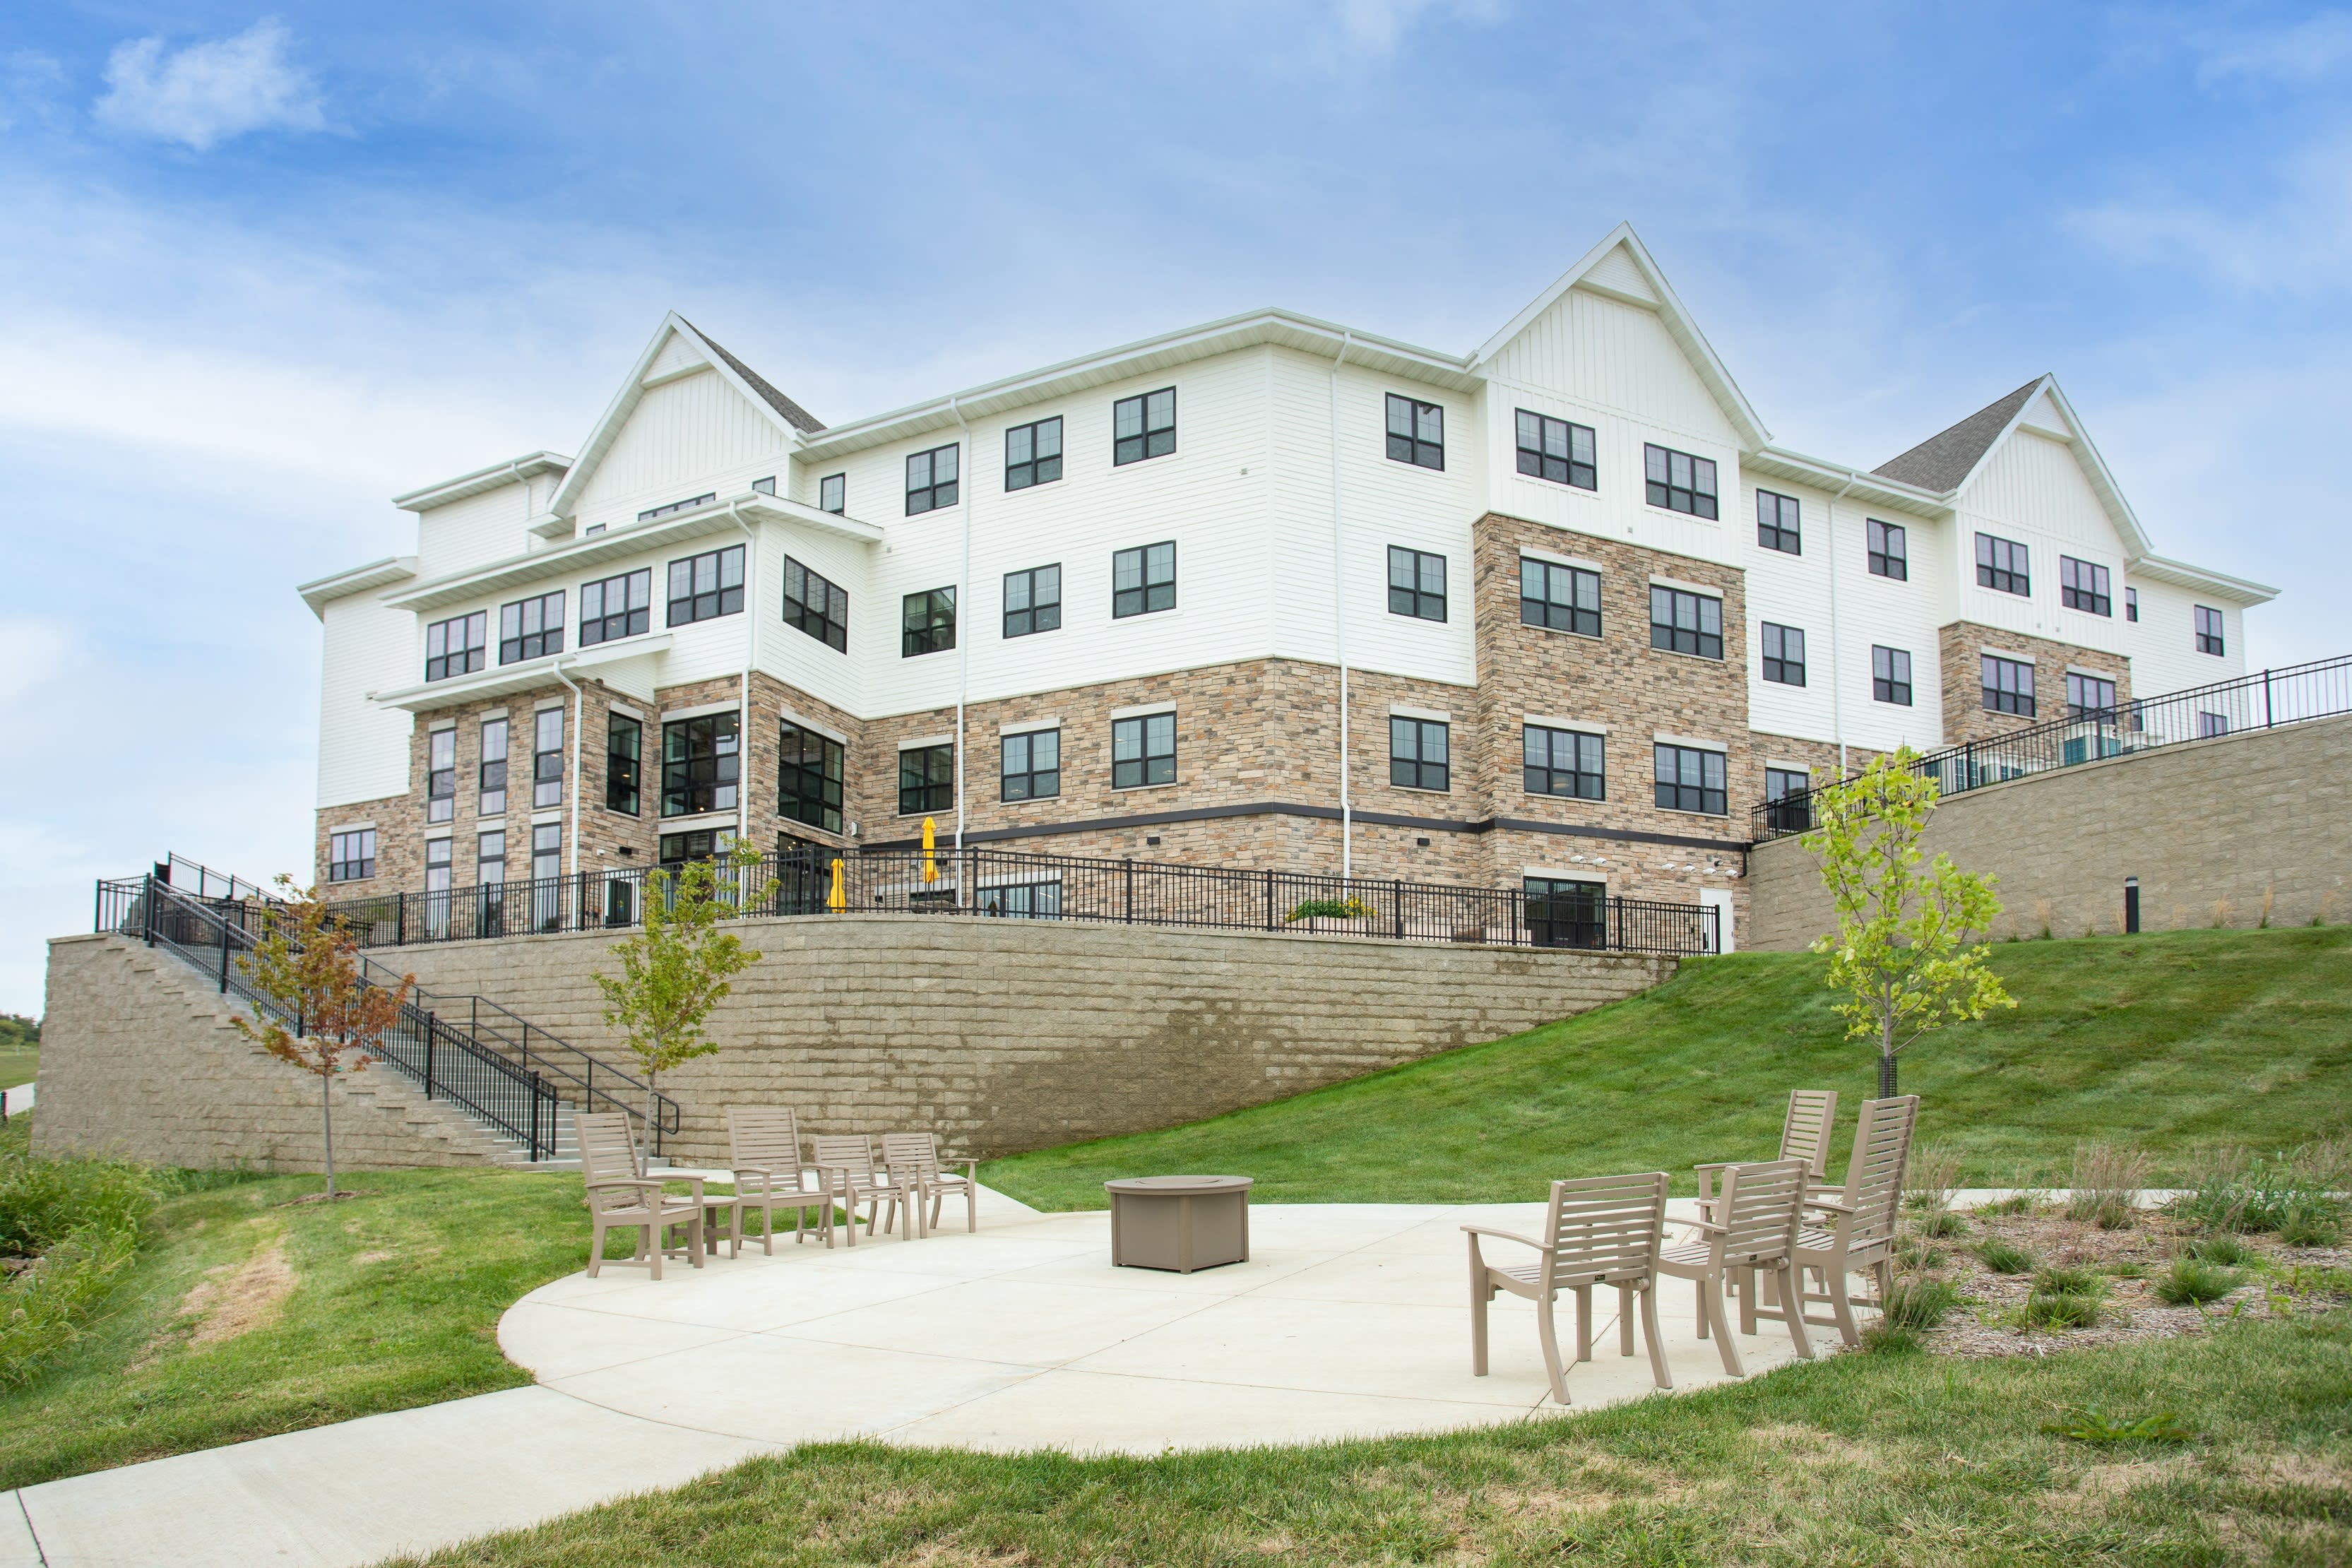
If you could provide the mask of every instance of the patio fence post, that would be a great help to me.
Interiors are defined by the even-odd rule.
[[[434,1016],[428,1012],[424,1014],[425,1059],[424,1087],[425,1099],[429,1101],[433,1097],[435,1079],[435,1037]]]

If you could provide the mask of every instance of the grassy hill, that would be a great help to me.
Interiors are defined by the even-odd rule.
[[[1461,1201],[1539,1198],[1554,1177],[1666,1168],[1685,1192],[1696,1162],[1771,1154],[1788,1089],[1830,1087],[1842,1091],[1838,1170],[1857,1103],[1875,1092],[1875,1060],[1868,1045],[1846,1043],[1822,982],[1825,962],[1809,955],[1754,953],[1690,962],[1674,980],[1638,997],[1517,1036],[1188,1126],[1044,1151],[988,1163],[982,1180],[1043,1208],[1103,1207],[1103,1179],[1155,1173],[1225,1172],[1255,1175],[1258,1198],[1288,1202]],[[2077,1139],[2106,1136],[2140,1143],[2155,1155],[2158,1180],[2182,1173],[2195,1147],[2224,1142],[2272,1149],[2345,1128],[2352,1116],[2352,928],[2214,931],[1999,944],[1992,963],[2020,1005],[1990,1020],[1931,1036],[1902,1058],[1902,1089],[1923,1096],[1921,1135],[1958,1143],[1970,1185],[2062,1182]]]
[[[39,1030],[37,1020],[16,1015],[0,1016],[0,1089],[34,1080],[37,1066]]]

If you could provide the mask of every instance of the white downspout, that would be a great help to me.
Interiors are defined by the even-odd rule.
[[[731,500],[728,505],[729,516],[746,535],[747,546],[744,584],[745,591],[746,637],[739,692],[738,805],[738,843],[748,839],[751,744],[751,712],[750,683],[755,660],[761,596],[757,590],[757,532],[740,515],[739,503]]]
[[[1858,482],[1858,473],[1848,468],[1846,484],[1829,500],[1827,525],[1831,626],[1831,668],[1833,735],[1839,751],[1839,775],[1841,783],[1848,774],[1847,747],[1843,727],[1841,643],[1837,588],[1839,549],[1835,538],[1835,506]]]
[[[1329,386],[1329,414],[1331,433],[1333,565],[1335,601],[1335,641],[1339,677],[1340,801],[1342,818],[1342,883],[1352,877],[1352,814],[1349,779],[1350,763],[1349,684],[1345,628],[1347,610],[1344,589],[1340,429],[1339,411],[1339,370],[1351,342],[1351,331],[1343,331],[1342,342],[1335,354]]]
[[[972,496],[971,455],[969,427],[958,406],[957,395],[950,395],[950,411],[960,428],[959,466],[961,525],[961,564],[959,574],[957,616],[959,687],[956,707],[955,741],[955,785],[956,816],[954,847],[960,855],[963,847],[966,818],[966,712],[969,681],[970,627],[968,624],[972,529],[971,500]],[[961,879],[958,885],[958,903],[964,901]]]
[[[578,871],[580,797],[583,788],[580,762],[581,734],[584,722],[584,691],[564,671],[562,659],[559,658],[551,668],[551,672],[572,693],[574,700],[570,751],[569,825],[566,831],[567,874],[576,876]]]

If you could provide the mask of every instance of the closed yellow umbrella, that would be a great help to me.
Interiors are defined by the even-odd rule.
[[[846,900],[845,884],[845,868],[843,858],[836,857],[832,862],[829,890],[826,904],[829,910],[839,912],[846,910]]]
[[[925,884],[936,883],[940,875],[934,857],[935,838],[935,821],[928,816],[922,823],[921,842],[923,856],[922,879]]]

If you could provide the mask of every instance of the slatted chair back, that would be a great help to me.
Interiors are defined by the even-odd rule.
[[[602,1181],[624,1180],[639,1176],[635,1147],[627,1115],[616,1112],[575,1114],[575,1134],[583,1172],[592,1203],[626,1206],[643,1202],[637,1192],[612,1189],[609,1195],[598,1193],[593,1184]]]
[[[796,1178],[803,1160],[794,1110],[789,1107],[730,1107],[728,1113],[730,1157],[733,1166],[772,1171],[780,1178]]]
[[[1832,1133],[1838,1097],[1837,1090],[1791,1090],[1780,1147],[1780,1159],[1800,1158],[1807,1162],[1811,1176],[1817,1180],[1824,1175]]]
[[[872,1144],[869,1139],[862,1135],[824,1135],[812,1138],[813,1164],[845,1170],[853,1187],[858,1190],[871,1189],[877,1184]]]
[[[1809,1171],[1802,1159],[1731,1164],[1724,1171],[1724,1190],[1715,1208],[1716,1222],[1721,1228],[1719,1256],[1725,1263],[1738,1268],[1773,1261],[1788,1255],[1793,1247]]]
[[[940,1163],[935,1134],[927,1132],[886,1133],[882,1136],[883,1162],[888,1167],[912,1169],[927,1176],[938,1174]]]
[[[1583,1281],[1605,1282],[1648,1276],[1662,1241],[1666,1209],[1668,1176],[1662,1172],[1555,1181],[1552,1184],[1545,1233],[1549,1242],[1551,1283],[1560,1289]]]
[[[1908,1155],[1916,1125],[1919,1097],[1911,1095],[1863,1103],[1843,1202],[1854,1211],[1849,1237],[1853,1246],[1894,1237]]]

